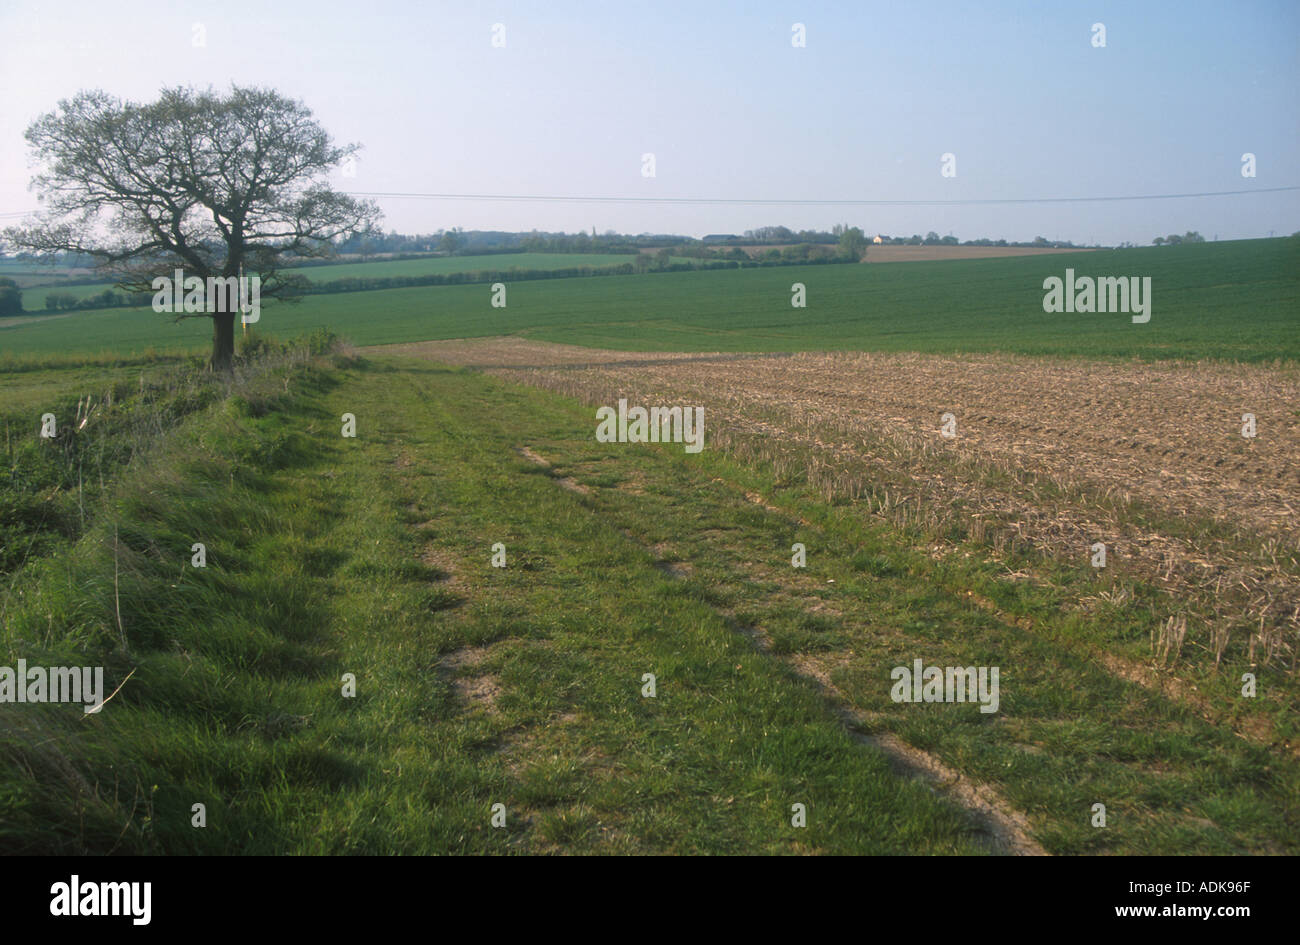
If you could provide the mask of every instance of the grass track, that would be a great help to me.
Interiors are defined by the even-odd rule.
[[[75,663],[105,649],[114,685],[133,666],[136,675],[100,716],[82,720],[76,707],[4,707],[6,764],[0,821],[7,849],[199,852],[743,851],[976,852],[982,848],[970,820],[920,787],[893,777],[882,757],[863,752],[825,711],[816,694],[755,653],[703,603],[681,595],[641,547],[515,454],[518,437],[573,424],[574,410],[531,392],[423,366],[315,379],[304,400],[256,420],[233,408],[195,431],[173,471],[132,479],[119,503],[122,612],[131,653],[113,652],[112,557],[106,522],[67,559],[50,559],[34,588],[10,604],[6,651]],[[501,690],[491,713],[464,698],[440,656],[493,642],[488,666]],[[181,567],[193,539],[207,542],[211,566],[203,572]],[[345,410],[357,414],[360,437],[344,441],[335,418]],[[510,568],[489,568],[489,544],[506,542]],[[790,804],[809,804],[809,828],[789,827]],[[508,828],[489,827],[489,805],[506,803]],[[639,695],[645,671],[660,676],[656,700]],[[340,698],[343,672],[358,676],[356,700]],[[190,827],[190,806],[207,804],[208,827]],[[95,795],[78,797],[71,770],[83,771]],[[455,579],[426,561],[448,555]]]

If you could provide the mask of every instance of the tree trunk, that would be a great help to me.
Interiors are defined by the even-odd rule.
[[[219,312],[212,315],[214,327],[211,366],[214,371],[229,371],[232,366],[234,350],[234,327],[236,312]]]

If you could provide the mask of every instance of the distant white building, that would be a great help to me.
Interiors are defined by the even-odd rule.
[[[884,238],[880,235],[876,235],[872,240],[873,244],[881,244],[884,242]]]

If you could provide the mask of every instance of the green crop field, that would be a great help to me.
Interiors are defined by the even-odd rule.
[[[507,271],[513,268],[524,269],[553,270],[581,267],[608,267],[628,263],[635,257],[628,254],[511,253],[480,256],[439,257],[312,266],[289,270],[318,284],[348,278],[391,278],[485,271]],[[11,272],[0,269],[0,275],[10,275],[33,288],[24,288],[24,305],[27,312],[38,313],[44,311],[45,297],[52,291],[62,292],[81,299],[114,287],[112,283],[104,282],[91,284],[62,286],[54,274],[60,271],[41,268],[30,264],[12,263],[16,268]],[[681,257],[672,257],[670,262],[692,264],[699,261]]]
[[[1300,241],[1293,238],[1003,259],[852,266],[813,266],[536,281],[510,285],[507,308],[492,308],[487,285],[426,287],[311,297],[292,305],[265,304],[258,329],[281,337],[325,326],[360,345],[524,333],[537,339],[630,350],[740,351],[855,350],[952,352],[969,351],[1126,358],[1215,358],[1257,361],[1300,357]],[[15,319],[0,328],[0,352],[12,356],[203,349],[210,335],[210,323],[201,318],[179,323],[147,310],[105,310],[35,320]],[[1079,276],[1149,276],[1153,282],[1150,323],[1132,324],[1129,315],[1044,313],[1042,280],[1063,275],[1068,266]],[[807,286],[807,307],[791,307],[791,285]]]

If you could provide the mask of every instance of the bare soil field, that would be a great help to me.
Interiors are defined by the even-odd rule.
[[[1058,561],[1088,563],[1094,541],[1107,544],[1108,568],[1163,588],[1176,602],[1187,629],[1169,628],[1179,648],[1195,648],[1216,664],[1228,653],[1294,669],[1300,627],[1300,372],[1293,368],[1167,363],[1137,365],[1018,357],[856,353],[775,355],[636,353],[581,348],[511,337],[382,346],[367,351],[416,356],[475,368],[577,397],[584,402],[705,406],[705,444],[772,467],[780,476],[804,477],[829,497],[846,497],[902,526],[937,536],[956,530],[964,539],[987,544],[993,555],[1026,549]],[[956,419],[956,437],[942,436],[941,417],[950,412]],[[1256,417],[1258,436],[1242,437],[1244,413]]]

